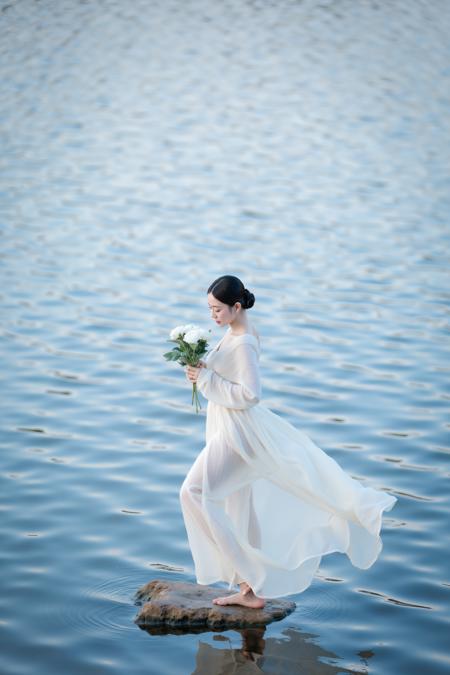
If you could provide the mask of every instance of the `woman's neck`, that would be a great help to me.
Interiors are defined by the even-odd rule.
[[[251,327],[248,323],[244,324],[234,325],[229,324],[229,330],[232,335],[240,335],[246,333],[250,333],[252,332]]]

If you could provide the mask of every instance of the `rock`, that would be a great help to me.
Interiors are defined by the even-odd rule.
[[[282,619],[293,611],[296,606],[295,602],[278,599],[267,599],[264,607],[260,609],[250,608],[235,604],[222,606],[213,604],[213,598],[223,595],[230,595],[237,591],[228,591],[220,588],[183,582],[160,580],[156,579],[141,587],[135,594],[135,604],[143,604],[134,620],[138,624],[142,626],[155,626],[163,624],[170,626],[207,626],[211,628],[221,628],[264,625],[273,621]]]

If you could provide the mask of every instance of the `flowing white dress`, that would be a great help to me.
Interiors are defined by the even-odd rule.
[[[344,552],[354,566],[365,570],[374,563],[382,549],[380,534],[383,511],[390,511],[397,501],[396,497],[362,484],[345,472],[341,466],[313,442],[308,435],[260,403],[261,389],[259,366],[260,345],[257,337],[249,333],[234,336],[229,329],[205,358],[206,367],[199,371],[197,387],[207,400],[206,444],[191,467],[180,489],[179,497],[198,583],[206,585],[219,581],[229,582],[228,589],[242,581],[248,582],[257,596],[268,598],[280,597],[301,592],[309,586],[324,554]],[[227,344],[221,344],[227,335]]]

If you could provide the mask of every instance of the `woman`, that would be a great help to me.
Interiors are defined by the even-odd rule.
[[[380,534],[383,511],[390,511],[398,499],[386,493],[366,486],[350,476],[303,432],[261,404],[261,386],[259,370],[260,341],[248,318],[248,310],[254,305],[255,297],[236,276],[224,275],[215,280],[207,290],[208,304],[216,324],[229,327],[224,336],[197,367],[186,366],[187,377],[207,399],[206,444],[190,469],[180,489],[180,499],[198,583],[206,585],[221,580],[241,587],[239,592],[213,599],[214,604],[237,604],[257,608],[265,606],[265,598],[285,596],[303,591],[309,586],[324,554],[338,551],[346,554],[354,566],[367,570],[374,562],[382,549]]]

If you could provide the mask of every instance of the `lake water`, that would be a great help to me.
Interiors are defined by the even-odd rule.
[[[2,427],[0,465],[0,672],[5,675],[157,675],[250,673],[412,675],[449,673],[450,620],[449,225],[450,203],[450,5],[446,0],[373,2],[204,0],[0,1],[1,182],[0,186]],[[150,633],[136,626],[133,592],[154,578],[196,581],[177,492],[204,442],[206,400],[198,416],[191,405],[191,387],[179,365],[164,361],[169,330],[191,321],[212,329],[212,344],[224,334],[208,316],[206,290],[221,273],[239,275],[257,298],[250,318],[261,335],[263,403],[308,434],[355,478],[398,497],[394,510],[385,514],[380,557],[370,570],[355,569],[342,553],[325,556],[310,588],[290,598],[298,604],[294,613],[260,631]]]

